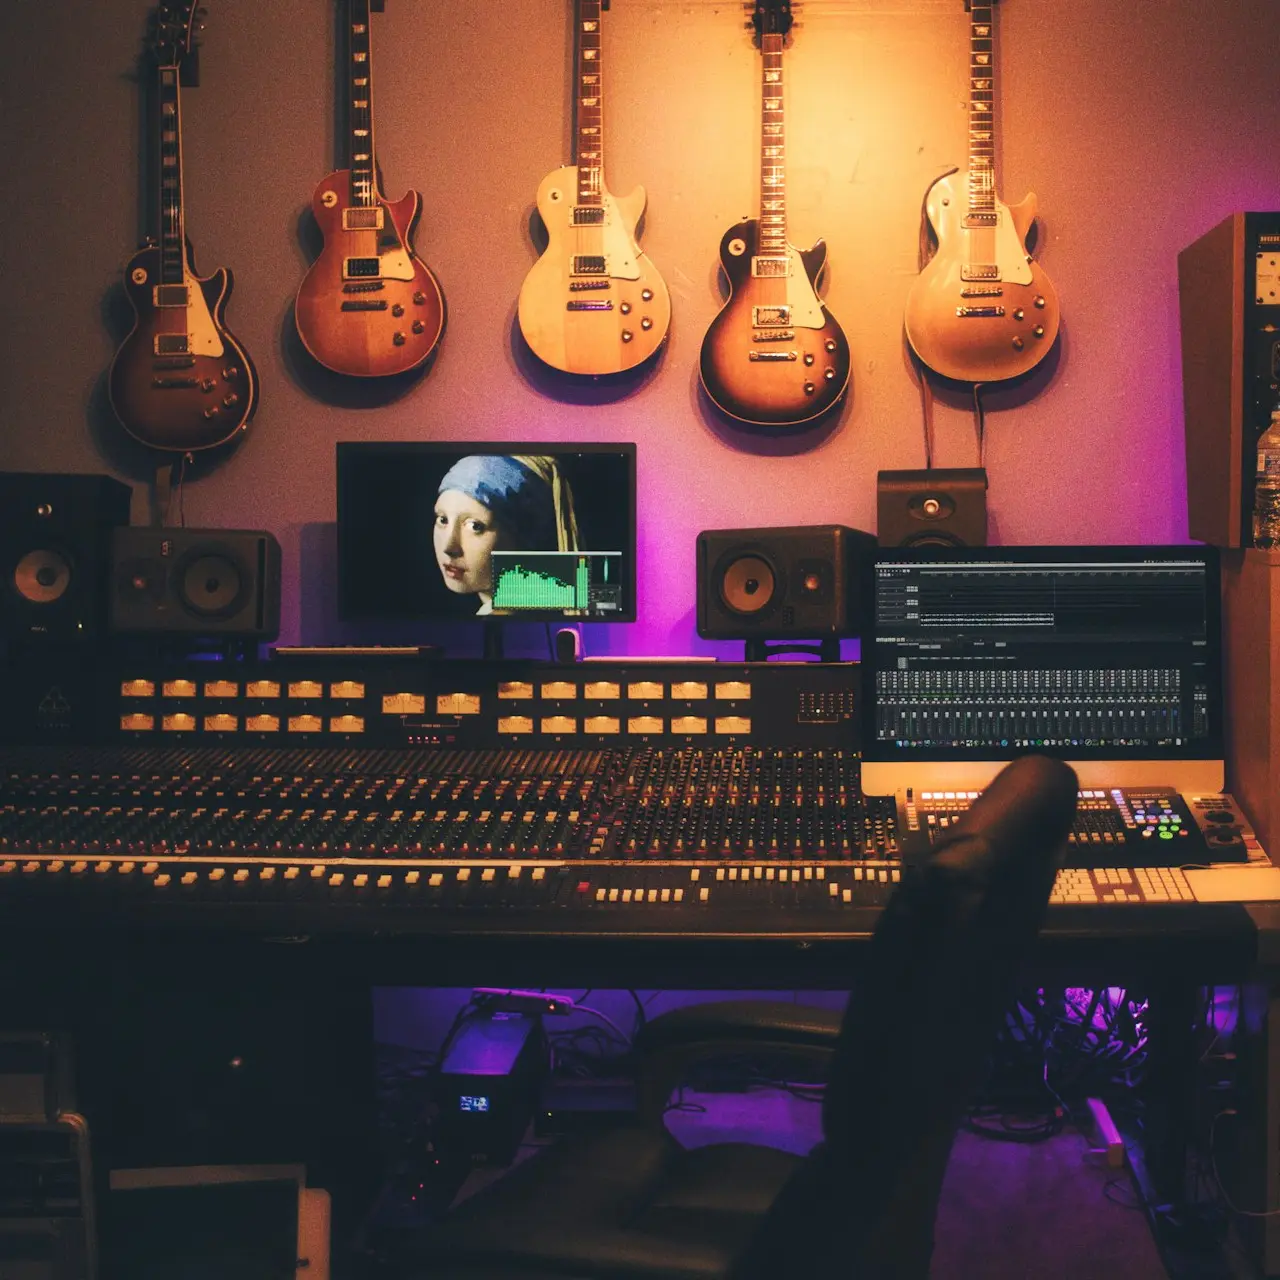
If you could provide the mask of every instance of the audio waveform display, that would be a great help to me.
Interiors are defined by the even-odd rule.
[[[622,596],[620,577],[621,552],[506,552],[494,551],[493,556],[494,587],[493,612],[552,611],[570,616],[599,617],[617,616],[621,608]]]

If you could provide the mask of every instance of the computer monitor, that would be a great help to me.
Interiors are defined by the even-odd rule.
[[[471,618],[509,620],[635,621],[636,614],[636,445],[457,442],[341,443],[337,446],[338,559],[339,613],[345,618],[457,621]]]
[[[952,548],[932,547],[881,549],[874,566],[874,622],[862,648],[862,781],[866,794],[888,794],[906,787],[981,788],[1012,758],[1036,750],[1066,759],[1077,769],[1083,787],[1163,785],[1196,795],[1220,790],[1223,784],[1219,571],[1216,550],[1202,547],[1052,547]]]

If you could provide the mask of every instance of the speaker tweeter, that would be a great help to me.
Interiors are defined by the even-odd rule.
[[[877,485],[878,538],[880,546],[983,546],[987,545],[986,471],[981,468],[966,469],[892,470],[878,472]]]

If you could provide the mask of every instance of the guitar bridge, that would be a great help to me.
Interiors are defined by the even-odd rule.
[[[798,353],[794,350],[785,352],[777,351],[760,351],[752,350],[747,354],[750,362],[795,362],[798,358]]]
[[[1001,297],[1003,293],[1002,286],[980,286],[972,288],[961,289],[961,297],[968,298]]]
[[[961,279],[966,282],[973,281],[997,281],[1001,279],[999,264],[962,264]]]
[[[975,228],[992,227],[998,225],[998,214],[994,212],[973,212],[966,216],[962,225],[967,228]]]
[[[384,286],[381,280],[369,281],[347,283],[343,285],[342,290],[345,293],[352,293],[369,292],[381,290]]]
[[[163,358],[158,358],[153,361],[153,369],[159,371],[191,368],[195,366],[195,356],[172,356]]]
[[[981,306],[977,307],[959,306],[955,309],[958,318],[996,318],[1003,317],[1006,313],[1004,306]]]
[[[375,257],[352,257],[344,260],[344,278],[351,279],[360,279],[377,278],[380,274],[380,258]]]
[[[757,343],[789,341],[794,340],[795,336],[794,330],[776,330],[757,333],[753,334],[752,341]]]
[[[606,257],[602,255],[574,255],[572,259],[571,275],[603,275],[606,271]]]
[[[571,312],[584,311],[610,311],[614,308],[611,300],[584,300],[571,300],[566,303],[566,310]]]

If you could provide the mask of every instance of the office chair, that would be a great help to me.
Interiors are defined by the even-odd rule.
[[[920,867],[910,870],[880,918],[843,1019],[792,1005],[734,1002],[681,1009],[655,1019],[638,1038],[640,1121],[634,1128],[562,1140],[457,1207],[416,1242],[412,1280],[776,1280],[783,1277],[839,1277],[843,1280],[922,1280],[928,1273],[937,1200],[959,1117],[980,1080],[1000,1016],[1012,996],[1018,969],[1033,947],[1075,806],[1076,780],[1071,768],[1043,757],[1026,757],[1008,766]],[[829,1057],[822,1143],[806,1158],[741,1142],[681,1149],[660,1120],[678,1074],[695,1058],[747,1046],[800,1062]]]

